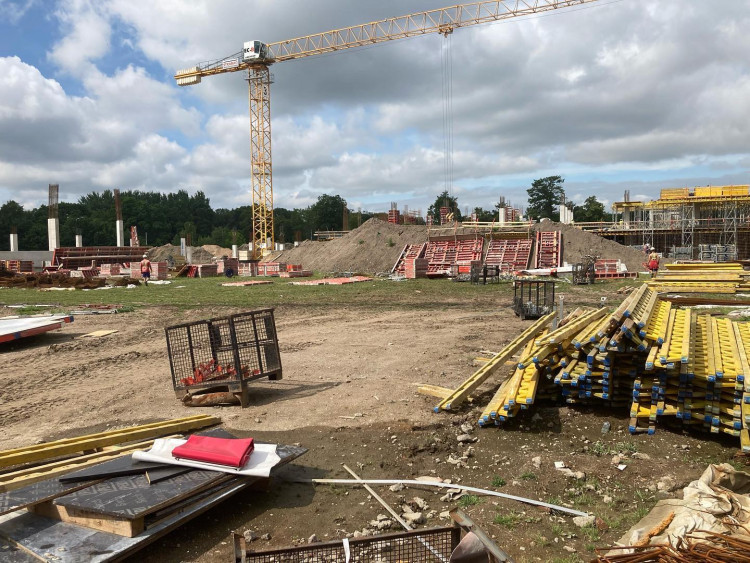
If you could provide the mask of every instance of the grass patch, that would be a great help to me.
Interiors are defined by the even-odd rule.
[[[458,506],[462,508],[466,508],[472,506],[480,504],[482,501],[481,497],[474,495],[467,495],[460,498],[458,502]]]
[[[622,454],[626,453],[630,454],[638,452],[638,447],[636,443],[632,441],[623,441],[612,444],[607,444],[599,440],[591,446],[590,450],[593,454],[598,456],[609,455]]]
[[[492,486],[497,487],[499,487],[498,488],[503,486],[507,483],[505,479],[497,475],[493,477],[492,482]]]
[[[31,306],[25,306],[15,309],[15,313],[20,316],[28,315],[47,314],[52,314],[54,311],[54,309],[49,307],[42,307],[30,305]]]
[[[533,481],[537,480],[537,476],[532,472],[526,472],[522,473],[520,477],[522,480],[529,481]]]
[[[581,530],[585,538],[590,542],[594,543],[600,541],[600,534],[598,529],[593,525],[587,525],[589,526],[584,526]]]
[[[443,310],[447,307],[462,310],[468,301],[490,308],[496,307],[497,298],[511,295],[512,288],[509,282],[484,286],[467,283],[454,283],[449,280],[416,279],[398,283],[376,278],[372,281],[338,286],[295,286],[282,278],[233,278],[232,281],[257,279],[268,280],[271,284],[248,287],[221,287],[226,278],[173,278],[171,284],[142,286],[132,289],[118,288],[101,291],[59,291],[43,292],[32,289],[14,288],[3,290],[0,296],[0,305],[53,304],[63,311],[85,304],[130,306],[135,308],[161,306],[187,310],[207,306],[235,308],[239,310],[247,310],[270,307],[306,307],[327,304],[364,310],[398,310],[411,309]],[[312,278],[324,278],[320,272]]]
[[[513,529],[520,521],[520,518],[517,514],[511,513],[509,514],[499,514],[494,517],[493,522],[498,525],[505,527],[509,529]]]

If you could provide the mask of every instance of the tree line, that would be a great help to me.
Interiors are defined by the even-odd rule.
[[[242,206],[232,209],[213,209],[202,190],[192,195],[183,190],[167,194],[134,190],[120,192],[125,229],[136,224],[141,245],[157,246],[169,243],[178,245],[182,237],[189,239],[193,245],[214,244],[229,247],[233,244],[244,244],[250,239],[252,206]],[[274,208],[274,238],[279,242],[309,239],[316,230],[351,230],[378,214],[348,210],[347,226],[343,225],[347,203],[341,196],[323,194],[309,207],[297,209]],[[75,234],[81,234],[85,246],[110,246],[115,244],[115,206],[113,190],[85,194],[75,203],[59,202],[60,238],[61,246],[74,246]],[[0,207],[0,250],[9,250],[9,234],[14,226],[19,234],[19,247],[24,250],[46,250],[48,246],[47,229],[48,208],[45,204],[28,211],[12,199]],[[531,218],[547,217],[558,221],[557,205],[564,197],[563,180],[559,175],[535,180],[528,190],[529,204],[526,213]],[[582,205],[573,207],[575,221],[597,221],[609,219],[603,205],[592,195]],[[441,207],[448,207],[456,221],[464,220],[456,199],[445,190],[428,209],[438,223]],[[473,210],[479,222],[491,222],[497,218],[498,202],[492,210],[477,207]]]

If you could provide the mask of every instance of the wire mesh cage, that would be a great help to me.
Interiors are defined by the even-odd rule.
[[[179,398],[189,391],[225,386],[232,390],[244,390],[245,383],[254,379],[266,377],[272,380],[281,379],[282,370],[274,317],[274,309],[270,308],[236,314],[229,316],[171,326],[165,329],[167,345],[174,388]]]
[[[447,562],[452,552],[460,541],[461,532],[459,527],[440,527],[401,533],[387,534],[347,540],[349,555],[348,559],[343,540],[261,552],[248,551],[240,534],[234,535],[236,563],[288,563],[319,562],[334,563],[376,561],[387,563],[409,562],[414,563]]]
[[[513,308],[516,314],[523,320],[528,319],[539,318],[553,310],[555,303],[555,281],[519,280],[514,283],[514,291]]]

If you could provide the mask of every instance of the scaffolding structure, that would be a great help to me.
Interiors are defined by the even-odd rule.
[[[666,189],[662,190],[659,199],[646,202],[631,201],[627,191],[623,201],[614,203],[613,207],[617,220],[611,223],[579,224],[582,229],[594,231],[606,238],[631,246],[649,245],[666,254],[673,254],[676,259],[698,259],[701,247],[709,245],[727,247],[718,253],[742,259],[750,259],[750,186],[744,185]]]

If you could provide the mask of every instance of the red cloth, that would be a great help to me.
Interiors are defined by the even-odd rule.
[[[659,262],[656,260],[651,260],[648,265],[649,269],[654,270],[658,269],[659,265]]]
[[[243,467],[254,450],[254,438],[241,439],[221,438],[206,436],[190,435],[185,444],[175,448],[172,452],[173,457],[180,459],[185,459],[235,467]]]

